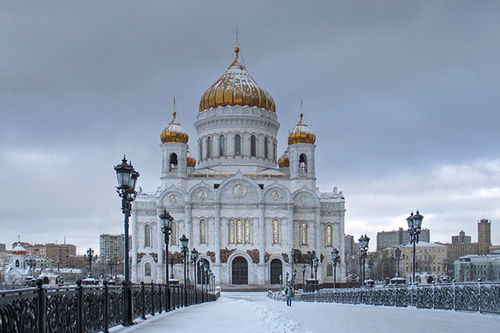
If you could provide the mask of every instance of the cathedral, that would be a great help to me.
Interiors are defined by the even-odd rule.
[[[308,252],[314,252],[318,259],[317,278],[320,284],[333,282],[331,251],[338,248],[340,258],[344,258],[344,234],[345,200],[342,192],[334,188],[332,192],[320,192],[316,185],[315,160],[316,136],[309,128],[302,113],[294,127],[288,134],[288,146],[284,153],[278,156],[277,145],[279,124],[276,106],[272,96],[257,83],[239,59],[240,48],[236,47],[233,61],[223,75],[202,94],[195,126],[197,133],[197,160],[190,154],[189,137],[174,113],[171,120],[161,133],[162,168],[159,187],[153,192],[141,191],[134,202],[131,220],[132,240],[132,281],[137,282],[165,282],[165,245],[159,216],[165,208],[174,218],[169,247],[174,279],[183,280],[182,254],[179,239],[184,233],[189,239],[189,248],[199,251],[198,262],[206,262],[215,275],[216,283],[222,286],[239,285],[265,286],[279,283],[296,272],[295,283],[302,283],[302,270],[306,269],[306,280],[310,275]],[[345,263],[342,259],[337,267],[337,282],[345,282]],[[190,265],[190,281],[200,277],[194,265]]]

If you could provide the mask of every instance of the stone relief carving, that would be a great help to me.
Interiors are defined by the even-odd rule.
[[[170,196],[169,194],[169,200],[171,204],[176,204],[177,202],[177,196],[175,194],[171,194]]]
[[[220,252],[221,263],[227,263],[229,257],[235,250],[236,252],[236,248],[230,250],[227,248],[223,249],[221,249]]]
[[[306,194],[300,194],[298,198],[300,204],[305,205],[309,204],[310,202],[309,196]]]
[[[200,201],[205,201],[207,199],[207,195],[208,196],[206,191],[202,190],[198,193],[198,199],[199,197]]]
[[[246,188],[244,185],[240,184],[236,184],[233,188],[233,194],[235,198],[241,198],[245,196],[246,192]]]
[[[282,253],[283,260],[287,263],[289,263],[289,257],[287,253]]]
[[[278,190],[274,190],[271,192],[271,196],[274,201],[277,201],[281,199],[282,195],[280,191]]]
[[[259,250],[257,249],[253,249],[251,250],[247,250],[247,252],[250,256],[252,259],[253,263],[258,264],[259,262]]]
[[[137,263],[140,263],[144,256],[149,255],[153,258],[156,263],[158,262],[158,254],[154,252],[149,253],[139,252],[141,253],[137,253]]]
[[[215,256],[215,252],[213,251],[208,251],[207,250],[206,255],[209,256],[212,263],[215,263],[216,259]]]

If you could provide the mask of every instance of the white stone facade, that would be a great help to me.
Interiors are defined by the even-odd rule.
[[[181,142],[168,142],[160,144],[163,160],[160,185],[156,191],[140,193],[134,203],[131,221],[132,241],[132,279],[136,282],[165,282],[164,240],[158,215],[165,209],[175,218],[175,231],[168,251],[177,259],[174,269],[174,277],[182,281],[182,265],[180,261],[180,245],[178,240],[184,233],[189,239],[189,249],[195,248],[201,253],[200,258],[208,261],[219,285],[239,284],[268,285],[276,281],[276,270],[283,276],[291,272],[290,253],[294,248],[296,259],[310,251],[314,251],[321,260],[318,270],[319,283],[332,283],[331,268],[331,251],[336,247],[344,259],[344,228],[345,202],[342,192],[320,193],[316,186],[315,167],[315,143],[292,144],[288,146],[290,167],[278,167],[277,136],[279,125],[276,113],[260,107],[235,105],[211,108],[199,113],[195,126],[198,134],[196,145],[198,163],[196,167],[187,167],[188,144]],[[337,282],[345,281],[345,266],[342,261],[337,267]],[[307,157],[305,165],[299,166],[300,154]],[[300,283],[302,276],[297,266],[296,281]],[[271,262],[273,262],[273,281],[271,281]],[[192,281],[194,275],[192,265],[190,271]],[[247,279],[242,279],[241,274],[247,274]],[[239,272],[234,271],[238,261]],[[241,268],[246,262],[247,271]]]

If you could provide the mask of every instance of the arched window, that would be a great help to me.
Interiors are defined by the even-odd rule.
[[[229,220],[228,229],[228,241],[230,244],[234,244],[235,242],[235,224],[234,220]]]
[[[219,138],[219,156],[224,156],[225,154],[225,139],[224,135],[220,135]]]
[[[200,140],[199,139],[198,144],[199,156],[199,160],[202,160],[202,141]]]
[[[241,220],[237,220],[236,223],[236,243],[241,244],[243,243],[243,221]]]
[[[268,139],[269,138],[265,137],[264,142],[264,158],[266,158],[267,159],[269,154],[268,145]]]
[[[170,244],[175,245],[177,244],[177,227],[176,222],[172,222],[171,228],[170,243]]]
[[[151,226],[149,225],[145,225],[144,228],[144,247],[151,247]]]
[[[256,156],[256,139],[255,135],[252,135],[250,139],[250,154],[252,157]]]
[[[328,247],[332,247],[333,245],[333,229],[332,225],[327,225],[326,230],[326,246]]]
[[[279,220],[274,220],[273,223],[273,244],[279,244]]]
[[[19,267],[20,265],[20,263],[18,259],[16,259],[15,264],[16,267]]]
[[[301,245],[307,245],[308,241],[308,229],[307,231],[308,226],[306,222],[303,222],[301,225]]]
[[[333,276],[333,265],[332,263],[328,263],[326,268],[326,272],[327,276]]]
[[[148,261],[148,263],[145,263],[144,268],[144,276],[147,277],[151,277],[151,265]]]
[[[277,157],[277,147],[276,143],[273,143],[273,160],[275,161]]]
[[[245,220],[245,242],[246,244],[250,244],[251,242],[251,224],[249,219]]]
[[[241,154],[241,138],[240,134],[236,134],[234,140],[235,138],[235,154],[236,156],[240,156]]]
[[[299,157],[299,173],[302,174],[306,174],[307,172],[307,157],[305,154],[301,154]]]
[[[173,153],[171,153],[169,157],[169,171],[176,171],[178,166],[178,161],[177,154]]]
[[[206,222],[203,218],[202,220],[201,218],[199,227],[200,237],[200,244],[207,244],[207,231],[206,233],[207,226]]]
[[[209,137],[207,137],[206,142],[206,146],[207,158],[213,157],[212,156],[212,148],[211,150],[212,143],[212,139],[209,135]]]

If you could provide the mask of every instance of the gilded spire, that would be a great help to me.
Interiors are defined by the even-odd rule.
[[[308,128],[308,125],[303,122],[304,113],[303,112],[303,103],[301,98],[299,108],[300,113],[299,114],[299,119],[294,129],[289,133],[288,140],[288,144],[309,143],[314,144],[316,139],[316,135],[311,132]]]
[[[161,132],[160,137],[162,143],[170,143],[177,142],[188,143],[188,135],[182,127],[176,120],[177,113],[176,110],[176,102],[174,96],[173,101],[173,105],[172,118],[165,129]]]
[[[245,106],[262,108],[275,113],[276,107],[273,98],[269,93],[260,87],[249,73],[244,65],[239,62],[239,56],[240,50],[238,33],[237,31],[234,52],[234,58],[227,70],[212,86],[205,91],[201,98],[199,108],[200,112],[213,108],[229,106]]]

